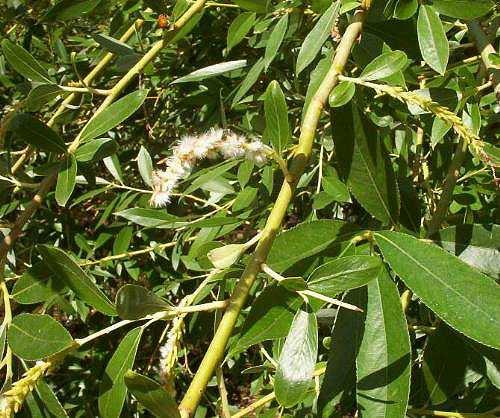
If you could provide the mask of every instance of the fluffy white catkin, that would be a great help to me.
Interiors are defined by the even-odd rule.
[[[165,170],[155,170],[152,175],[152,183],[153,194],[150,203],[156,207],[166,206],[170,201],[171,194],[180,180],[188,176],[199,161],[207,158],[214,159],[220,156],[225,159],[245,158],[259,164],[264,164],[272,150],[258,139],[250,140],[246,137],[233,132],[220,129],[213,128],[198,136],[189,135],[185,136],[174,146],[172,156],[167,161]]]

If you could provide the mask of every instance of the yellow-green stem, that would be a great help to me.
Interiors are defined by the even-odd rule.
[[[284,180],[279,195],[262,232],[260,240],[246,268],[238,282],[230,299],[230,303],[223,317],[215,335],[179,407],[180,412],[182,417],[189,417],[193,415],[199,403],[209,381],[214,373],[215,369],[223,357],[227,342],[231,335],[239,314],[247,298],[249,291],[266,259],[274,239],[286,214],[288,206],[291,201],[297,181],[303,173],[312,153],[312,147],[317,125],[323,108],[331,91],[338,81],[338,76],[344,69],[352,47],[356,40],[360,35],[366,11],[361,9],[356,14],[353,22],[347,28],[338,47],[331,67],[311,101],[307,109],[302,126],[298,145],[294,153],[289,172],[290,178]],[[364,5],[367,10],[370,2],[366,1]]]

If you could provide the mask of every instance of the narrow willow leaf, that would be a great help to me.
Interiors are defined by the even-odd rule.
[[[443,229],[435,234],[430,238],[443,248],[458,257],[463,261],[468,264],[497,279],[500,278],[500,251],[498,247],[500,240],[500,225],[463,224]]]
[[[135,229],[131,226],[127,226],[120,229],[120,230],[113,243],[113,255],[125,253],[128,249]]]
[[[113,177],[116,180],[120,183],[123,183],[123,175],[121,167],[120,162],[116,153],[102,159],[105,166],[108,171]]]
[[[395,7],[394,12],[394,17],[398,19],[403,20],[409,19],[415,14],[418,9],[418,4],[419,6],[418,0],[398,0]]]
[[[119,289],[116,296],[116,309],[120,318],[130,320],[139,319],[151,314],[165,310],[171,306],[162,299],[142,286],[127,284]]]
[[[42,20],[52,21],[57,20],[65,21],[81,17],[89,14],[92,10],[96,8],[102,0],[63,0],[51,7]]]
[[[171,228],[184,225],[185,223],[185,219],[167,213],[163,210],[156,209],[136,208],[131,208],[115,213],[115,216],[122,217],[136,224],[147,227],[160,228]]]
[[[42,401],[47,411],[52,415],[49,416],[56,418],[65,418],[69,417],[67,413],[57,398],[52,389],[46,382],[42,377],[38,381],[35,389],[36,393]]]
[[[133,395],[143,406],[154,414],[157,418],[179,418],[181,417],[175,400],[170,396],[162,386],[153,380],[147,377],[134,372],[132,370],[128,370],[125,375],[124,380],[128,389]]]
[[[215,267],[219,269],[223,269],[227,268],[236,263],[248,247],[244,244],[230,244],[208,251],[207,256],[210,261]]]
[[[99,311],[107,315],[117,315],[113,305],[106,296],[97,286],[92,280],[90,276],[81,269],[65,252],[58,248],[47,245],[38,245],[38,249],[45,263],[50,269],[57,279],[61,280],[80,298],[85,302],[92,306]]]
[[[269,66],[275,58],[278,51],[284,39],[288,26],[288,14],[284,14],[280,19],[272,31],[270,36],[267,42],[266,47],[264,58],[264,71],[268,71],[267,70]]]
[[[330,68],[333,57],[333,51],[334,50],[330,49],[324,58],[321,59],[313,70],[311,71],[310,78],[302,111],[302,121],[307,111],[309,105],[314,95],[318,89],[322,81]]]
[[[100,386],[98,404],[100,417],[107,418],[118,418],[121,414],[127,391],[124,379],[125,373],[133,366],[143,329],[142,327],[137,327],[128,332],[127,335],[123,338],[106,367]]]
[[[355,106],[348,105],[333,111],[332,120],[336,127],[333,137],[336,149],[340,172],[343,178],[360,204],[372,215],[385,224],[396,224],[399,216],[400,198],[394,171],[386,150],[373,125],[363,118]]]
[[[247,60],[237,60],[235,61],[230,61],[216,64],[208,66],[204,68],[194,71],[187,75],[174,80],[171,84],[200,81],[203,80],[219,76],[219,75],[243,68],[247,66]]]
[[[40,110],[44,106],[52,101],[58,97],[63,96],[70,94],[71,93],[63,91],[57,84],[42,84],[38,85],[31,90],[26,100],[26,110],[33,112]]]
[[[61,137],[44,123],[30,115],[25,113],[21,113],[14,116],[8,127],[9,130],[15,133],[18,138],[31,145],[37,149],[58,154],[65,153],[66,151],[66,146]]]
[[[418,18],[417,25],[418,40],[422,56],[427,64],[436,71],[441,74],[445,73],[449,57],[449,44],[441,21],[437,12],[432,6],[426,5],[421,5]]]
[[[84,127],[80,135],[80,142],[88,141],[104,134],[118,125],[136,112],[145,100],[149,91],[150,90],[138,90],[123,97],[111,105],[106,109],[91,119]]]
[[[61,163],[61,168],[58,174],[56,187],[55,192],[55,198],[57,202],[60,206],[65,206],[72,194],[76,184],[77,166],[77,162],[75,157],[72,153]]]
[[[243,351],[250,346],[267,340],[271,340],[286,337],[293,320],[295,313],[303,302],[299,295],[288,291],[278,286],[266,287],[253,303],[249,314],[245,321],[240,333],[240,335],[235,344],[230,350],[229,356]]]
[[[141,146],[137,159],[138,164],[139,172],[143,180],[148,186],[152,186],[152,176],[153,166],[151,157],[147,150],[142,146]]]
[[[360,76],[361,79],[366,80],[376,80],[392,76],[394,74],[402,70],[406,65],[408,60],[406,54],[402,51],[390,51],[382,54],[369,63],[363,70]]]
[[[134,50],[131,46],[112,37],[104,34],[97,34],[93,36],[95,41],[108,51],[113,53],[117,55],[128,55],[135,54]]]
[[[288,109],[283,91],[277,81],[272,81],[269,85],[266,90],[264,102],[264,107],[266,123],[266,130],[265,134],[276,151],[280,153],[286,148],[291,136],[288,118]]]
[[[356,383],[356,358],[358,354],[359,348],[364,331],[367,299],[367,292],[366,287],[351,290],[343,299],[344,302],[360,307],[365,312],[357,312],[346,309],[338,309],[331,335],[332,345],[329,352],[326,371],[319,395],[318,399],[317,414],[319,418],[328,418],[333,417],[338,410],[337,407],[341,400],[343,395],[349,393]]]
[[[289,268],[299,261],[316,254],[335,244],[348,240],[353,237],[358,229],[352,225],[341,221],[331,220],[317,220],[319,221],[305,222],[299,225],[279,234],[275,240],[268,256],[267,263],[272,269],[278,272],[282,272]]]
[[[454,256],[437,246],[423,242],[411,236],[395,232],[386,231],[375,233],[377,243],[390,266],[413,292],[444,321],[470,338],[494,348],[500,349],[500,330],[496,323],[500,315],[500,306],[497,302],[500,296],[500,291],[494,280],[474,269]],[[473,316],[463,314],[468,312],[474,312]]]
[[[427,390],[425,401],[433,405],[438,405],[444,402],[452,396],[456,394],[458,388],[463,382],[468,360],[468,355],[464,341],[460,338],[448,327],[444,323],[438,327],[437,331],[428,337],[424,350],[422,366],[422,373],[424,382]]]
[[[227,35],[227,46],[228,52],[242,41],[253,26],[256,18],[256,14],[252,12],[246,12],[242,13],[236,17],[229,27]]]
[[[58,322],[49,315],[38,315],[23,313],[14,317],[7,333],[8,343],[14,354],[26,360],[38,360],[55,354],[71,346],[73,339],[67,330]]]
[[[339,14],[341,6],[341,1],[334,1],[321,17],[312,30],[305,38],[298,55],[296,66],[296,75],[298,76],[314,59],[320,50],[323,44],[330,35],[333,25]]]
[[[357,400],[359,408],[365,418],[378,417],[397,418],[405,416],[408,403],[410,387],[411,350],[406,319],[402,309],[397,288],[391,279],[387,271],[383,269],[378,279],[368,283],[368,299],[366,311],[366,324],[356,361],[357,367]]]
[[[316,292],[330,297],[334,297],[345,291],[360,287],[377,278],[383,265],[379,257],[373,256],[357,255],[338,258],[322,265],[317,268],[312,272],[307,281],[308,288]]]
[[[118,149],[118,145],[117,142],[109,138],[97,138],[87,142],[79,147],[78,148],[75,153],[75,157],[78,162],[86,163],[98,161],[110,156],[116,153]]]
[[[491,0],[476,0],[472,1],[468,0],[433,0],[432,4],[438,13],[455,18],[467,20],[475,19],[485,15],[494,7],[494,2]]]
[[[3,54],[8,62],[12,67],[17,72],[28,80],[36,82],[53,84],[53,81],[49,77],[44,67],[27,51],[24,48],[13,43],[9,39],[4,39],[1,44]]]
[[[252,87],[256,82],[261,74],[264,68],[264,59],[260,58],[252,67],[248,72],[245,78],[242,82],[233,99],[232,104],[233,108],[239,102]]]
[[[274,388],[277,400],[283,407],[291,407],[297,404],[307,395],[307,391],[313,384],[312,379],[318,351],[318,329],[316,315],[299,309],[294,318],[285,342],[281,352],[274,382]]]
[[[63,286],[57,284],[57,281],[47,271],[47,267],[42,263],[37,263],[24,272],[20,278],[16,281],[11,293],[11,297],[17,302],[21,304],[32,304],[46,301],[55,296],[63,289]]]
[[[339,107],[343,106],[349,102],[353,97],[355,93],[355,88],[356,90],[355,84],[349,81],[342,81],[334,88],[330,94],[329,99],[329,105],[332,107]]]
[[[193,181],[191,183],[184,192],[185,194],[189,194],[195,191],[210,181],[215,179],[223,174],[228,171],[239,163],[238,159],[237,160],[229,161],[216,167],[212,167],[206,171],[202,173],[198,172],[198,176],[193,180],[193,177],[193,176],[190,177]]]

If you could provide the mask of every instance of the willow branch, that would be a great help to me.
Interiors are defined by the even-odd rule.
[[[348,26],[336,51],[335,57],[329,70],[311,101],[307,109],[302,126],[298,145],[294,153],[289,170],[290,178],[285,178],[275,204],[268,218],[260,239],[252,256],[236,286],[230,299],[230,303],[225,313],[210,345],[179,407],[180,412],[182,417],[189,417],[193,415],[209,382],[217,366],[223,357],[226,345],[233,331],[238,316],[246,301],[249,291],[269,253],[271,246],[285,216],[289,205],[292,199],[297,182],[304,171],[311,156],[315,132],[324,106],[332,89],[338,82],[338,77],[346,65],[351,49],[361,32],[366,11],[362,9],[357,12],[353,22]],[[367,0],[364,4],[365,10],[370,6]]]
[[[83,81],[86,86],[90,84],[102,71],[110,62],[114,56],[114,54],[108,51],[91,71],[83,80]],[[79,96],[78,92],[73,92],[65,98],[47,124],[51,128],[59,116],[67,109],[68,105],[72,104]],[[24,163],[32,154],[34,149],[30,146],[25,148],[23,153],[13,165],[11,171],[14,175]],[[142,27],[144,21],[141,19],[137,19],[134,23],[119,39],[122,43],[128,41],[135,32]],[[106,91],[106,95],[110,92]],[[89,90],[86,87],[85,90]]]
[[[165,38],[155,43],[147,53],[126,73],[110,91],[109,94],[96,111],[91,120],[111,105],[114,101],[135,77],[151,62],[155,59],[163,47],[169,44],[170,42],[179,31],[192,17],[203,9],[206,0],[197,0],[175,23],[171,31],[166,34]],[[34,214],[40,206],[47,193],[51,190],[57,179],[57,171],[55,170],[50,174],[44,178],[37,193],[16,221],[9,235],[5,237],[0,247],[0,277],[3,277],[3,273],[7,254],[13,244],[19,236],[24,226]],[[74,153],[80,144],[81,132],[71,144],[68,149],[68,153]]]

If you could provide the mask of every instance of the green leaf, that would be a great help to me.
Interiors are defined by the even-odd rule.
[[[421,4],[417,24],[417,28],[418,40],[422,56],[427,64],[436,71],[441,74],[445,73],[449,57],[449,44],[441,21],[437,12],[432,6]]]
[[[445,88],[428,88],[415,90],[413,92],[427,99],[431,99],[441,105],[453,111],[456,107],[458,103],[458,96],[456,91],[451,89]],[[430,111],[424,110],[417,105],[413,104],[408,104],[408,109],[412,115],[416,115],[428,113],[432,113]]]
[[[384,268],[378,279],[368,283],[368,299],[366,313],[365,327],[356,361],[357,367],[357,400],[359,409],[363,411],[363,417],[369,418],[374,417],[400,418],[405,416],[407,407],[410,388],[411,351],[406,319],[402,309],[397,288]]]
[[[96,286],[91,277],[80,268],[65,252],[58,248],[47,245],[38,245],[38,249],[45,263],[56,277],[61,280],[80,298],[85,302],[104,314],[112,316],[116,315],[115,308],[103,292]]]
[[[199,81],[219,76],[219,75],[243,68],[247,66],[247,60],[237,60],[233,61],[224,62],[208,66],[192,72],[187,75],[174,80],[171,84],[175,84],[189,82]]]
[[[347,105],[334,111],[332,117],[336,127],[333,137],[337,153],[337,157],[341,175],[360,204],[372,215],[385,224],[396,224],[399,216],[399,207],[400,203],[399,192],[394,172],[385,147],[377,136],[377,132],[372,125],[362,117],[356,107]]]
[[[43,20],[50,21],[59,20],[64,21],[82,17],[89,14],[94,9],[98,6],[101,0],[62,0],[52,7],[43,18]]]
[[[264,68],[264,59],[260,58],[252,67],[248,72],[245,78],[235,94],[232,103],[233,108],[245,95],[252,87],[256,82],[261,74]]]
[[[58,322],[49,315],[38,315],[23,313],[14,317],[7,333],[8,343],[14,354],[26,360],[38,360],[55,354],[71,346],[74,341],[68,331]]]
[[[123,97],[111,105],[106,109],[91,119],[85,126],[81,132],[80,138],[80,142],[84,142],[104,134],[118,125],[136,112],[140,107],[148,95],[149,90],[145,89],[146,90],[138,90]]]
[[[271,340],[286,337],[293,320],[295,313],[303,302],[299,295],[288,291],[278,286],[270,286],[265,289],[256,299],[253,303],[249,314],[246,319],[235,344],[230,350],[229,356],[243,351],[250,346],[267,340]]]
[[[365,67],[359,77],[364,80],[376,80],[392,76],[394,74],[402,70],[406,65],[408,61],[406,54],[402,51],[391,51],[378,56]]]
[[[411,18],[416,12],[418,8],[418,0],[398,0],[395,7],[394,12],[394,17],[401,20],[405,20]]]
[[[228,52],[242,41],[253,26],[256,18],[256,14],[252,12],[246,12],[242,13],[236,17],[229,27],[227,35],[227,46]]]
[[[329,352],[326,370],[318,399],[318,412],[317,414],[319,418],[330,418],[334,416],[337,411],[337,406],[341,401],[344,395],[348,393],[355,385],[356,373],[356,360],[363,333],[365,321],[365,313],[358,312],[346,309],[338,309],[331,335],[332,345]],[[367,296],[367,291],[365,286],[348,292],[343,301],[366,310]]]
[[[17,302],[21,304],[32,304],[42,302],[44,302],[57,295],[62,288],[62,286],[57,286],[55,279],[51,277],[51,273],[47,271],[47,267],[42,263],[37,263],[24,272],[20,278],[16,281],[11,293],[11,297]]]
[[[233,0],[234,3],[245,9],[257,12],[258,13],[266,13],[268,6],[268,0]]]
[[[349,102],[350,102],[353,97],[355,93],[355,84],[349,81],[342,81],[334,88],[330,94],[329,99],[329,105],[332,107],[339,107],[343,106]]]
[[[127,251],[129,247],[134,231],[133,227],[129,226],[121,228],[115,239],[113,243],[113,255],[121,254]]]
[[[137,159],[138,164],[139,172],[143,180],[148,186],[152,187],[152,176],[153,166],[151,157],[147,150],[142,146],[141,146]]]
[[[382,252],[385,259],[411,290],[431,309],[444,321],[470,338],[489,346],[500,349],[500,330],[497,324],[497,320],[500,315],[500,306],[497,302],[500,295],[500,291],[494,280],[472,268],[454,256],[437,246],[423,242],[411,236],[395,232],[386,231],[375,233],[377,243]],[[474,312],[473,316],[463,314],[466,312]]]
[[[271,33],[267,42],[266,47],[264,58],[264,71],[266,71],[274,59],[284,39],[288,26],[288,14],[284,14],[273,29]]]
[[[109,138],[96,138],[96,139],[89,141],[82,145],[78,147],[75,153],[75,157],[78,162],[86,163],[91,162],[99,161],[116,153],[118,149],[118,145],[117,142]]]
[[[185,219],[169,214],[164,210],[157,209],[137,208],[131,208],[115,213],[115,216],[122,217],[136,224],[147,227],[158,228],[166,228],[166,229],[184,225],[185,223]]]
[[[119,289],[116,296],[116,309],[120,318],[130,320],[139,319],[151,314],[165,310],[170,306],[165,301],[142,286],[127,284]]]
[[[116,153],[104,158],[103,161],[104,164],[109,173],[113,176],[114,179],[121,183],[123,183],[123,175],[121,167],[120,162]]]
[[[123,338],[106,367],[100,386],[100,394],[98,400],[99,416],[105,418],[118,418],[121,414],[127,391],[124,379],[125,373],[133,366],[141,336],[143,331],[143,327],[137,327],[128,332],[126,336]]]
[[[267,259],[267,264],[274,270],[278,272],[283,272],[299,261],[316,254],[324,250],[333,244],[348,240],[354,236],[357,229],[353,225],[341,221],[331,220],[317,220],[319,221],[306,222],[299,225],[279,234],[274,241]]]
[[[435,234],[430,238],[443,248],[458,257],[466,263],[497,279],[500,278],[500,252],[498,243],[500,242],[500,225],[463,224],[443,229]]]
[[[291,135],[288,118],[288,109],[283,91],[277,81],[272,81],[269,85],[266,90],[264,102],[264,107],[266,123],[266,130],[265,135],[269,140],[276,152],[280,154],[287,145],[291,137]]]
[[[251,187],[246,187],[238,193],[234,202],[232,206],[232,211],[237,212],[246,209],[254,202],[257,197],[258,193],[258,189]]]
[[[152,379],[129,370],[125,375],[125,383],[128,389],[140,403],[157,417],[162,418],[180,418],[180,414],[176,403],[166,391],[165,389]]]
[[[116,39],[110,36],[103,34],[97,34],[93,36],[95,41],[108,51],[114,54],[119,55],[132,55],[136,53],[133,48],[127,44]]]
[[[455,394],[463,382],[468,360],[468,355],[464,341],[460,338],[448,327],[444,323],[438,327],[436,332],[429,336],[426,342],[424,350],[422,366],[422,373],[426,388],[426,401],[433,405],[439,405]]]
[[[333,298],[342,292],[363,286],[378,276],[383,265],[379,257],[360,255],[337,258],[320,266],[313,271],[307,280],[308,288],[316,292]]]
[[[42,84],[34,87],[30,92],[26,100],[26,110],[33,112],[40,110],[43,106],[49,103],[53,100],[60,96],[64,96],[70,94],[70,93],[63,90],[56,84]]]
[[[9,39],[4,39],[1,44],[4,57],[13,69],[28,80],[36,82],[53,84],[53,82],[49,77],[45,69],[30,53],[20,46],[13,43]]]
[[[318,89],[321,83],[330,69],[333,56],[333,50],[329,50],[325,57],[320,60],[312,72],[311,70],[310,78],[302,111],[302,121],[307,111],[309,105],[314,95]]]
[[[489,143],[483,143],[483,145],[482,150],[484,154],[482,158],[487,164],[492,166],[495,167],[500,166],[500,147],[497,147]]]
[[[341,6],[341,1],[334,1],[321,17],[309,34],[305,38],[298,55],[296,66],[296,75],[298,76],[314,59],[321,49],[323,44],[330,35],[333,25],[339,14]]]
[[[281,406],[287,407],[291,407],[297,404],[307,395],[307,391],[313,383],[312,379],[318,352],[318,331],[317,320],[315,314],[299,310],[295,315],[280,356],[274,382],[274,388],[277,400]]]
[[[228,171],[240,162],[237,160],[230,160],[225,163],[220,165],[217,167],[212,167],[209,169],[202,173],[198,172],[198,176],[193,180],[193,176],[189,177],[192,181],[190,185],[184,192],[184,194],[190,194],[210,181],[215,179],[223,174]]]
[[[494,2],[490,0],[433,0],[432,4],[438,13],[459,19],[469,20],[478,18],[487,14],[494,6]]]
[[[42,401],[46,410],[52,414],[49,416],[56,418],[67,418],[68,414],[62,406],[51,388],[46,382],[44,378],[40,378],[37,383],[35,389],[36,393]]]
[[[30,115],[25,113],[21,113],[14,116],[9,125],[8,129],[16,134],[20,139],[38,149],[43,151],[52,152],[57,154],[66,153],[66,146],[61,137],[44,123]]]
[[[77,166],[77,162],[75,156],[71,153],[62,163],[61,168],[58,174],[56,187],[55,194],[55,198],[57,202],[60,206],[65,206],[72,194],[76,184]]]

